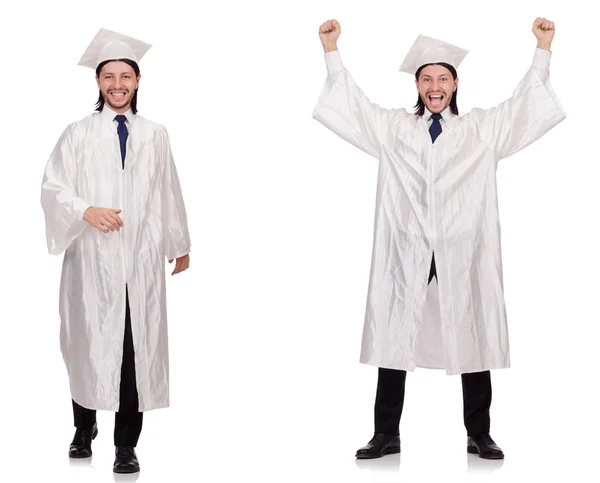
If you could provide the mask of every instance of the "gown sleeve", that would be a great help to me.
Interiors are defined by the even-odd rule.
[[[164,128],[161,137],[162,144],[161,148],[165,163],[163,167],[161,187],[162,218],[164,238],[164,253],[168,260],[176,259],[190,253],[191,244],[187,220],[187,216],[178,174],[176,168],[172,154],[169,138],[167,131]]]
[[[397,115],[408,115],[404,109],[386,109],[371,101],[355,83],[353,79],[342,63],[340,52],[336,50],[325,54],[325,58],[328,75],[313,112],[312,117],[322,124],[341,138],[365,152],[377,158],[389,128]]]
[[[486,110],[474,109],[476,120],[481,138],[496,154],[497,161],[512,155],[526,147],[552,129],[566,118],[566,114],[550,83],[549,68],[551,52],[546,50],[536,48],[532,64],[527,72],[514,91],[511,97],[496,106]]]
[[[78,236],[85,230],[88,225],[83,219],[84,213],[91,204],[79,197],[76,188],[77,166],[77,136],[75,124],[72,124],[65,129],[55,147],[46,165],[41,187],[41,203],[45,219],[47,247],[50,254],[57,255],[65,251]]]

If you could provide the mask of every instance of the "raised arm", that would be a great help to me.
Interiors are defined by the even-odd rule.
[[[541,137],[566,118],[566,114],[551,85],[549,76],[550,50],[555,31],[554,22],[538,17],[534,22],[532,30],[537,40],[537,47],[535,51],[532,64],[524,77],[514,91],[512,96],[495,107],[485,110],[474,110],[481,137],[495,152],[498,160],[505,158],[519,151]]]
[[[367,153],[378,158],[381,145],[391,124],[396,116],[406,114],[405,109],[385,109],[376,104],[371,102],[363,92],[355,83],[343,64],[337,46],[337,42],[341,32],[341,25],[335,20],[328,20],[319,27],[319,36],[324,49],[328,76],[313,112],[313,117],[322,124],[343,139]]]

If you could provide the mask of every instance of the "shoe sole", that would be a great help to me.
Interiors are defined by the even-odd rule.
[[[83,456],[73,455],[69,454],[69,458],[78,459],[90,458],[92,456],[92,452],[90,452],[90,455]],[[98,434],[98,430],[96,430],[92,436],[92,440],[94,440]]]
[[[477,449],[477,448],[471,446],[467,446],[467,453],[471,454],[475,454],[479,455],[480,458],[485,459],[504,459],[504,455],[498,455],[482,456]]]
[[[399,447],[394,447],[386,450],[381,454],[380,455],[358,454],[355,457],[358,459],[374,459],[379,458],[388,454],[397,454],[401,452],[401,448]]]
[[[115,473],[122,474],[129,474],[139,472],[140,470],[139,468],[131,470],[129,469],[117,469],[113,468],[113,472]]]
[[[80,459],[91,458],[92,454],[88,455],[73,455],[69,454],[69,458],[76,459]]]

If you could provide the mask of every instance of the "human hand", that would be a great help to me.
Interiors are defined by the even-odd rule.
[[[184,256],[176,258],[176,263],[173,272],[170,274],[173,275],[183,272],[189,268],[190,258],[189,254],[184,255]],[[169,259],[169,263],[173,263],[173,259]]]
[[[118,209],[95,207],[92,206],[87,209],[82,218],[90,225],[105,233],[112,231],[120,231],[120,228],[123,227],[123,223],[121,219],[118,215],[122,210]]]
[[[538,41],[538,48],[546,50],[550,50],[551,45],[555,32],[555,27],[554,22],[550,21],[545,18],[537,17],[533,24],[532,30],[535,36]]]
[[[337,50],[337,41],[341,33],[341,27],[339,23],[335,20],[328,20],[321,25],[319,29],[319,36],[324,48],[325,52],[329,52]]]

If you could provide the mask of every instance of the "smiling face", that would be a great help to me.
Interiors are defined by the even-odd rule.
[[[441,65],[428,65],[422,69],[416,82],[416,86],[420,97],[429,111],[433,113],[440,113],[450,104],[453,94],[456,90],[459,79],[454,79],[450,70]]]
[[[103,66],[97,78],[97,83],[106,104],[113,110],[119,114],[125,113],[130,107],[132,99],[139,85],[140,76],[136,77],[134,69],[125,62],[116,61],[112,61]]]

